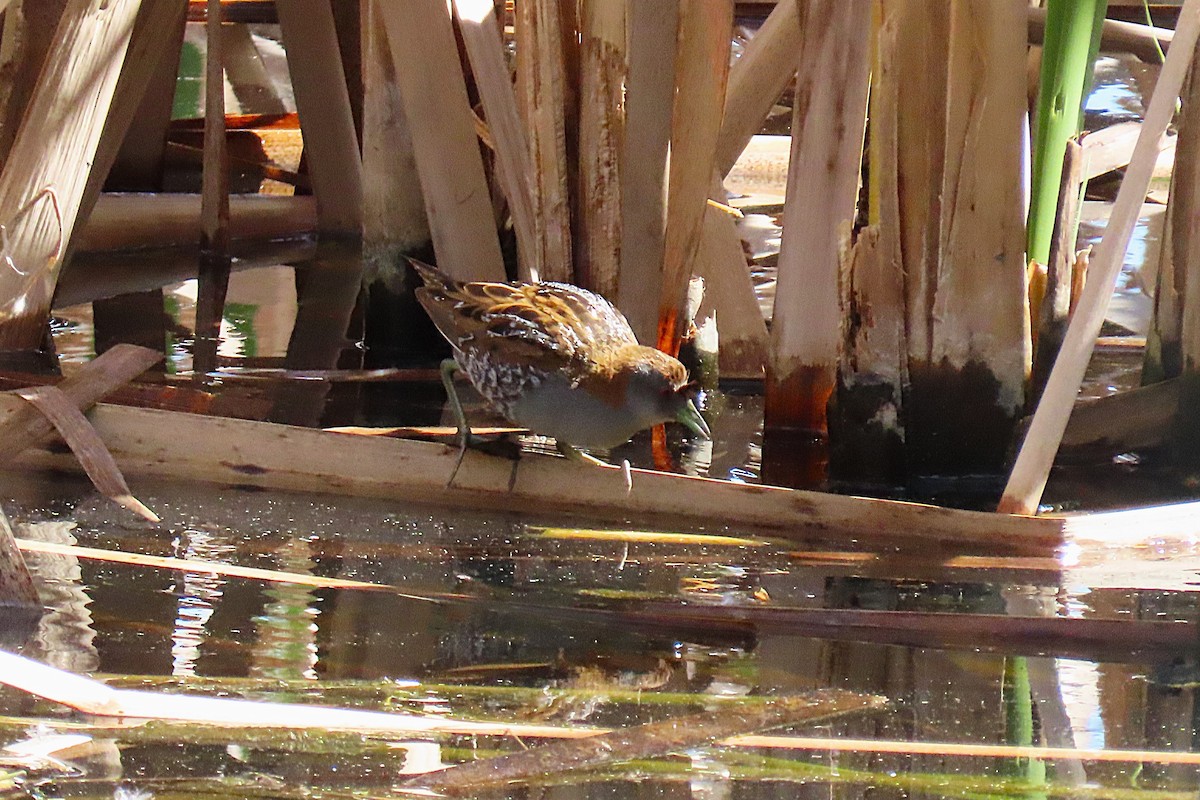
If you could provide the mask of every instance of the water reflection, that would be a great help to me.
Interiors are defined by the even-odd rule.
[[[140,675],[141,685],[286,700],[560,724],[626,725],[661,718],[706,698],[796,692],[826,685],[882,693],[894,700],[893,710],[829,723],[804,733],[872,740],[997,744],[1011,741],[1005,699],[1015,689],[1004,678],[1013,662],[1026,661],[1033,742],[1065,746],[1197,752],[1196,659],[1184,653],[1110,647],[1110,660],[1053,657],[1059,645],[1048,639],[1027,648],[1047,658],[976,652],[948,638],[944,647],[912,647],[800,635],[781,626],[684,626],[662,618],[605,613],[658,601],[716,609],[873,609],[1141,620],[1200,620],[1200,588],[1181,582],[1162,589],[1153,575],[1139,588],[1135,561],[1117,578],[1080,583],[1079,573],[1025,560],[942,567],[936,579],[916,580],[906,565],[835,556],[840,546],[804,553],[759,538],[717,540],[587,531],[555,519],[451,512],[402,504],[148,484],[136,489],[166,520],[159,528],[130,520],[67,478],[58,487],[70,501],[43,508],[36,485],[15,484],[14,519],[70,531],[82,544],[184,556],[306,574],[391,584],[413,594],[460,591],[480,600],[448,605],[388,594],[273,584],[80,560],[69,580],[77,597],[70,635],[46,637],[44,659],[79,670]],[[374,739],[297,738],[287,745],[226,732],[226,745],[174,744],[166,739],[123,741],[123,775],[140,787],[163,777],[237,776],[259,796],[288,797],[302,785],[385,791],[419,758],[449,761],[517,746],[511,741],[443,738],[387,744]],[[862,792],[956,797],[955,776],[999,782],[1005,761],[977,756],[873,754],[813,755],[707,750],[692,754],[676,777],[639,784],[632,777],[641,767],[583,775],[546,793],[771,797],[798,785],[747,778],[805,767],[805,792],[833,792],[829,769]],[[1064,761],[1047,762],[1050,780],[1195,792],[1200,783],[1195,766]],[[32,708],[8,698],[4,713],[30,715]],[[902,782],[937,778],[932,784],[889,785],[887,774]]]
[[[218,354],[224,358],[255,359],[282,358],[286,353],[297,314],[295,270],[288,266],[268,266],[231,272],[221,330],[221,341]],[[192,369],[192,346],[198,281],[191,279],[163,287],[164,312],[169,318],[166,344],[170,373],[186,372]],[[55,342],[60,361],[65,372],[94,358],[95,348],[92,305],[84,304],[55,310]]]
[[[196,664],[202,645],[207,637],[207,625],[223,594],[224,578],[207,573],[183,573],[180,579],[180,589],[171,649],[173,675],[183,677],[196,675]],[[220,561],[234,550],[233,545],[203,530],[186,529],[173,543],[177,557],[183,558]]]
[[[94,642],[95,634],[90,606],[92,601],[82,581],[82,567],[75,556],[44,553],[38,553],[27,556],[27,564],[37,580],[38,594],[45,610],[39,622],[34,642],[38,658],[46,663],[69,671],[83,673],[96,671],[100,662]],[[78,542],[73,532],[76,526],[74,522],[63,520],[46,520],[35,523],[19,525],[17,535],[36,541],[73,546]]]
[[[279,584],[268,587],[265,591],[268,601],[261,614],[254,618],[256,634],[249,674],[253,677],[262,677],[283,680],[309,680],[317,678],[317,618],[320,613],[314,591],[295,584]],[[281,544],[274,552],[274,559],[284,571],[305,574],[311,570],[312,543],[304,539],[294,539]]]

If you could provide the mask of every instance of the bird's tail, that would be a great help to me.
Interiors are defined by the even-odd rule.
[[[426,287],[444,292],[448,290],[453,290],[460,286],[460,282],[454,280],[436,268],[413,258],[404,256],[420,276]]]

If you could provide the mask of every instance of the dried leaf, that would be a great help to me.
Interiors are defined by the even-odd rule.
[[[120,505],[155,523],[161,521],[157,515],[133,496],[115,460],[105,446],[99,435],[63,390],[55,386],[41,386],[17,390],[17,394],[34,406],[54,426],[75,455],[88,476],[99,491]]]

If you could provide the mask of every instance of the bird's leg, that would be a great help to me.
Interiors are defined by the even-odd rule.
[[[556,450],[567,458],[574,461],[595,466],[605,465],[605,462],[570,445],[560,440],[556,440]]]
[[[457,363],[452,357],[442,361],[440,367],[441,378],[446,392],[457,427],[456,440],[459,447],[459,453],[447,484],[451,485],[462,463],[467,449],[473,442],[474,438],[472,434],[454,384],[454,375],[460,369]]]
[[[441,376],[457,429],[455,440],[459,449],[459,453],[446,486],[452,485],[455,477],[463,461],[467,448],[473,448],[489,454],[507,458],[515,462],[520,458],[520,444],[508,436],[502,436],[494,441],[484,439],[473,434],[469,425],[454,383],[454,375],[460,368],[455,359],[444,359],[440,367]],[[510,480],[510,490],[515,481],[515,467]]]
[[[560,440],[556,440],[556,449],[569,460],[593,466],[607,466],[607,463]],[[628,460],[624,460],[620,466],[628,495],[632,490],[632,477],[630,464]]]

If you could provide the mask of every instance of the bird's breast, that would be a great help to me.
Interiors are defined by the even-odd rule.
[[[597,449],[608,449],[624,443],[643,427],[623,402],[614,404],[609,397],[598,396],[581,385],[572,385],[562,376],[550,376],[534,390],[525,392],[513,402],[508,416],[513,421],[539,434],[550,436],[577,447]]]

